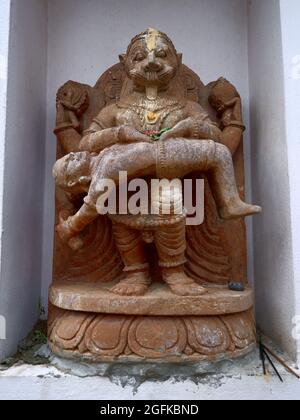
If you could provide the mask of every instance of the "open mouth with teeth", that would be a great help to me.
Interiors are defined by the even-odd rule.
[[[150,71],[145,72],[145,71],[135,69],[130,72],[130,76],[137,84],[142,85],[152,85],[150,84],[164,85],[168,83],[173,78],[175,74],[175,70],[172,68],[167,68],[160,72]]]
[[[151,72],[147,72],[145,73],[147,80],[151,82],[152,81],[157,81],[159,79],[158,74],[157,72],[149,71]]]

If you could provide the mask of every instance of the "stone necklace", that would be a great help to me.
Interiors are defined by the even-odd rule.
[[[155,126],[156,130],[160,131],[165,120],[171,112],[184,107],[184,105],[174,100],[164,100],[163,102],[156,99],[155,100],[143,99],[138,103],[128,104],[126,107],[134,112],[138,115],[141,122],[141,126],[144,131]]]

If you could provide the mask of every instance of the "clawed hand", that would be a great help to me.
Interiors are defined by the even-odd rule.
[[[170,130],[166,132],[161,136],[160,141],[164,141],[171,138],[178,138],[183,137],[187,138],[192,137],[193,129],[194,125],[193,120],[192,118],[188,118],[178,123]]]
[[[143,142],[152,143],[152,141],[150,137],[129,126],[124,125],[124,126],[119,127],[118,136],[118,142],[121,143],[126,143]]]
[[[195,132],[196,124],[197,122],[198,139],[205,139],[209,138],[209,135],[207,123],[203,119],[203,121],[199,120],[195,121],[192,117],[186,118],[188,119],[183,120],[178,123],[170,130],[166,132],[162,135],[160,140],[163,141],[173,138],[191,138],[191,139],[195,138]]]

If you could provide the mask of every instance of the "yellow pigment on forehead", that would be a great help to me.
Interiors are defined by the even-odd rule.
[[[156,47],[158,36],[159,38],[159,33],[156,29],[150,28],[149,28],[147,32],[148,32],[146,36],[146,44],[149,51],[154,51]]]

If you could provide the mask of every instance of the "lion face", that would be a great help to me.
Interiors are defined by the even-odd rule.
[[[128,50],[127,54],[123,56],[126,72],[129,78],[132,79],[137,86],[144,87],[155,86],[159,88],[167,87],[176,74],[180,64],[180,57],[176,52],[172,44],[167,41],[159,32],[153,30],[148,32],[143,36],[133,41]]]

